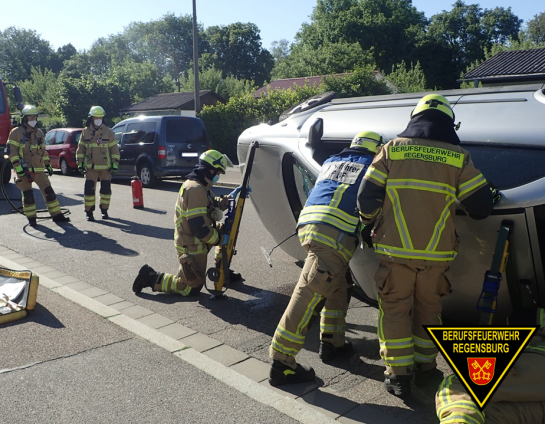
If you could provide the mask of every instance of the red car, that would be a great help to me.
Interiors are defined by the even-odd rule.
[[[49,131],[46,135],[45,138],[46,149],[49,155],[51,162],[51,166],[56,169],[60,169],[63,175],[68,175],[74,172],[77,168],[77,164],[75,156],[78,143],[83,129],[81,128],[60,128]]]

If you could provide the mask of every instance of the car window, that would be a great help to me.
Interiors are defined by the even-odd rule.
[[[166,139],[167,143],[207,143],[206,135],[204,126],[200,120],[187,118],[180,119],[169,119],[166,123]]]
[[[124,125],[120,125],[122,126],[114,127],[113,130],[116,140],[120,145],[122,136],[125,126]]]
[[[82,132],[83,131],[76,131],[72,132],[71,140],[71,144],[78,144],[80,140]]]
[[[125,144],[137,144],[141,143],[148,144],[152,144],[155,142],[156,128],[156,122],[137,122],[139,123],[129,124],[128,123],[126,132],[124,133],[123,140]]]
[[[305,204],[311,191],[315,184],[316,178],[290,154],[286,154],[283,158],[282,165],[282,170],[286,192],[293,215],[296,220],[299,218],[299,215]]]
[[[67,139],[68,133],[64,131],[57,131],[55,137],[54,145],[62,144]]]
[[[51,131],[47,133],[45,137],[45,144],[48,145],[52,145],[55,138],[56,131]]]
[[[480,144],[463,144],[462,146],[470,152],[474,164],[483,174],[487,180],[491,182],[500,190],[515,188],[545,177],[545,148]]]

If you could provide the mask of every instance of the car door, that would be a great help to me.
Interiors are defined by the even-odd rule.
[[[45,137],[45,142],[46,150],[51,159],[52,154],[53,154],[52,150],[54,147],[55,136],[57,131],[56,130],[52,130],[47,133]],[[53,164],[52,162],[52,166],[54,166]]]

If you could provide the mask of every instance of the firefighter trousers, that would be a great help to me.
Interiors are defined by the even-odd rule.
[[[543,376],[545,372],[545,345],[542,354],[523,352],[493,395],[483,412],[478,409],[457,377],[453,375],[446,377],[441,384],[436,395],[436,405],[437,415],[441,423],[458,424],[540,424],[545,423],[545,380]]]
[[[48,176],[45,173],[41,172],[32,174],[32,179],[39,187],[46,204],[47,209],[52,217],[62,213],[60,206],[55,193],[50,184]],[[22,191],[23,203],[23,209],[24,213],[27,218],[36,218],[37,214],[35,200],[32,187],[32,183],[27,176],[22,177],[18,176],[15,181],[17,187]]]
[[[449,280],[445,274],[448,270],[449,266],[414,266],[386,261],[383,260],[375,275],[378,295],[379,312],[377,330],[380,346],[380,354],[386,366],[385,374],[410,375],[415,366],[424,371],[436,368],[436,358],[438,351],[422,325],[441,325],[442,297],[451,292],[451,286]]]
[[[158,280],[153,288],[153,291],[178,294],[184,296],[194,295],[200,292],[205,283],[207,262],[207,253],[192,255],[178,253],[179,267],[177,275],[164,273],[159,275]]]
[[[275,331],[270,348],[270,357],[283,362],[295,368],[296,364],[295,357],[303,346],[309,322],[317,305],[325,298],[325,302],[320,315],[320,334],[321,340],[331,343],[337,347],[344,345],[346,324],[345,319],[349,301],[348,296],[349,285],[346,279],[346,273],[348,269],[348,263],[336,249],[314,241],[309,244],[304,246],[308,253],[307,258],[298,282],[291,297],[290,301]]]
[[[84,198],[85,212],[93,210],[96,202],[95,193],[97,181],[100,179],[100,209],[106,210],[109,208],[111,196],[111,174],[109,170],[101,170],[87,169],[85,173],[86,179],[84,189]]]

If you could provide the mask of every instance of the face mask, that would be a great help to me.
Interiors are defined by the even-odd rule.
[[[220,176],[219,175],[215,175],[212,180],[213,183],[215,183],[219,180]]]
[[[36,126],[37,122],[38,121],[33,120],[35,121],[29,121],[27,122],[29,126],[34,127]]]
[[[94,121],[94,125],[98,127],[102,124],[102,119],[95,119]]]

